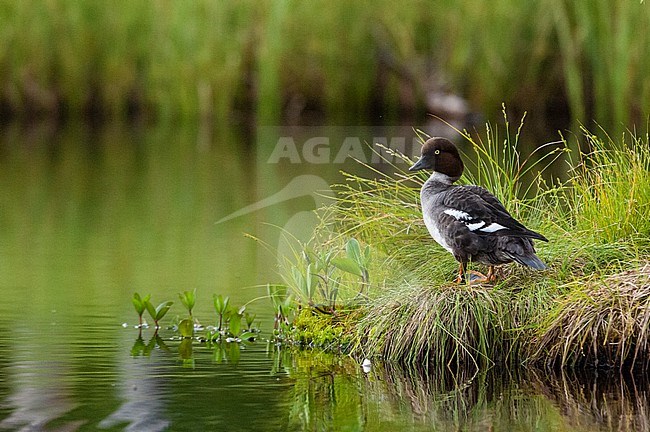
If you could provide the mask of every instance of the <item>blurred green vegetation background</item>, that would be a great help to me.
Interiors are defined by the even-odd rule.
[[[429,99],[441,94],[461,95],[473,110],[493,119],[504,101],[514,113],[529,112],[529,120],[555,128],[595,121],[611,132],[646,125],[650,107],[650,5],[640,0],[489,0],[435,0],[352,2],[337,0],[218,0],[0,0],[0,108],[3,118],[31,118],[35,117],[175,120],[199,118],[221,124],[252,120],[264,124],[297,123],[314,116],[345,124],[371,124],[406,118],[420,119],[433,110]]]

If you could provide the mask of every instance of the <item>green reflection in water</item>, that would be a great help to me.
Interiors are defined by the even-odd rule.
[[[96,131],[80,126],[73,126],[60,131],[13,129],[3,135],[0,153],[0,244],[0,282],[2,291],[29,292],[29,296],[14,296],[13,301],[33,319],[54,309],[61,311],[79,306],[122,305],[126,306],[133,291],[149,292],[175,299],[177,291],[196,288],[205,305],[214,291],[234,295],[244,303],[262,292],[241,288],[256,285],[263,276],[272,277],[272,269],[267,269],[268,259],[260,261],[256,243],[244,238],[243,233],[256,234],[257,215],[247,215],[223,225],[215,225],[216,220],[255,199],[255,185],[248,182],[241,150],[243,138],[229,130],[209,143],[201,143],[197,128],[165,127],[142,130],[116,126]]]
[[[425,376],[390,365],[375,364],[367,375],[353,360],[320,353],[300,352],[285,355],[281,365],[296,382],[291,395],[292,405],[288,415],[288,430],[350,430],[383,431],[404,430],[415,431],[438,430],[445,431],[468,430],[475,431],[500,430],[579,431],[610,430],[650,430],[650,410],[647,380],[642,377],[622,376],[617,373],[592,373],[581,376],[530,369],[517,371],[487,370],[475,375],[453,374]]]

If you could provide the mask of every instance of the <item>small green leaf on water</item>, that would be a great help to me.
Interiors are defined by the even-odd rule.
[[[256,314],[253,314],[245,313],[245,318],[248,330],[249,329],[250,329],[256,317]]]
[[[157,308],[156,306],[155,313],[155,317],[154,317],[156,321],[162,319],[169,310],[173,304],[173,302],[169,301],[161,303]]]
[[[215,309],[218,314],[223,314],[225,313],[229,303],[229,298],[228,296],[224,297],[220,294],[219,295],[215,294],[214,296],[213,294],[214,305]]]
[[[152,303],[148,300],[145,300],[144,303],[146,308],[152,319],[156,320],[156,310]]]
[[[241,316],[237,314],[232,314],[231,319],[229,325],[229,329],[233,336],[237,336],[240,333],[241,329]]]
[[[257,337],[257,333],[253,332],[249,332],[245,331],[240,335],[240,339],[244,341],[255,341],[253,340]]]
[[[182,303],[185,307],[190,313],[190,315],[193,308],[194,308],[196,297],[196,289],[195,289],[191,291],[184,291],[183,293],[179,293],[178,296]]]
[[[141,316],[143,313],[145,309],[145,304],[139,294],[137,292],[133,294],[132,302],[134,307],[137,313]]]
[[[179,323],[178,328],[180,335],[184,338],[189,338],[193,337],[194,333],[194,326],[192,320],[188,319],[184,319]]]

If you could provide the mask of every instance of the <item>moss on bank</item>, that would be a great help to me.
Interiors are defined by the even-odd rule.
[[[292,340],[302,346],[319,348],[327,351],[342,352],[349,352],[355,335],[355,328],[360,316],[360,309],[355,309],[347,311],[339,311],[335,313],[324,313],[312,308],[302,308],[296,315],[293,321],[293,325],[291,337]]]

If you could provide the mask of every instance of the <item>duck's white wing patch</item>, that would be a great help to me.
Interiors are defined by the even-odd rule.
[[[480,231],[484,232],[489,233],[495,232],[503,229],[507,229],[507,227],[501,225],[495,222],[483,228],[480,228]]]
[[[444,213],[453,217],[457,220],[462,222],[466,225],[469,230],[473,232],[477,230],[484,233],[492,233],[504,229],[508,229],[508,228],[498,223],[494,222],[489,224],[489,225],[484,221],[473,217],[468,213],[464,211],[452,208],[447,208],[449,209],[444,210]]]
[[[470,220],[472,219],[470,215],[467,213],[463,211],[451,208],[444,210],[444,213],[453,217],[457,220],[465,221]]]
[[[486,224],[484,221],[475,219],[467,212],[452,208],[444,210],[444,213],[453,217],[457,220],[464,223],[472,233],[478,229],[485,232],[494,232],[492,231],[486,231],[492,227],[499,224],[492,224],[482,229]],[[498,226],[502,228],[506,228],[504,227]]]
[[[485,222],[481,221],[474,223],[466,223],[467,228],[472,232],[484,226],[485,224]]]

